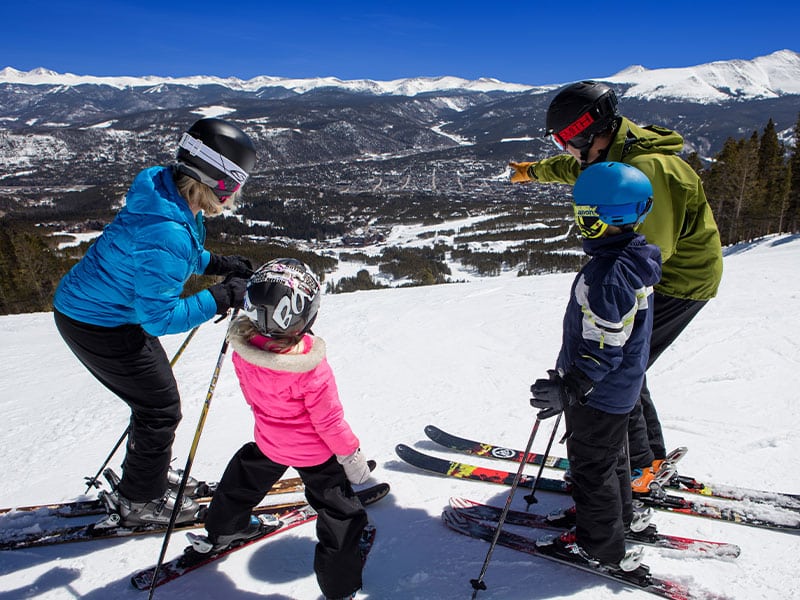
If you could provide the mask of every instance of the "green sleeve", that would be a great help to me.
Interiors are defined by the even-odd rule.
[[[575,183],[580,173],[580,163],[570,155],[566,154],[556,156],[542,160],[535,163],[530,168],[531,173],[537,181],[544,182],[571,184]]]

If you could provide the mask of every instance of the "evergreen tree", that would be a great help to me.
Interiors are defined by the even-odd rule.
[[[749,238],[777,232],[781,230],[781,215],[783,211],[785,199],[788,190],[785,171],[784,158],[785,149],[778,139],[773,120],[770,117],[759,143],[758,156],[758,197],[747,216],[748,228],[750,232]]]
[[[800,231],[800,123],[800,114],[799,112],[794,131],[794,146],[789,161],[789,166],[787,176],[789,180],[789,189],[786,198],[784,214],[782,222],[782,231],[795,232]]]

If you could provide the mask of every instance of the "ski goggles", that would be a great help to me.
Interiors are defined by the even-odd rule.
[[[227,176],[221,179],[215,179],[196,169],[192,170],[199,176],[200,181],[212,189],[220,200],[222,204],[242,187],[249,177],[248,173],[241,167],[188,133],[184,133],[179,142],[179,147],[186,150],[191,156],[195,156]]]
[[[595,239],[600,237],[607,231],[608,224],[601,220],[597,214],[596,208],[592,206],[580,205],[573,204],[576,224],[582,236],[587,239]]]
[[[572,123],[563,129],[557,132],[552,132],[549,137],[557,147],[566,152],[568,144],[579,150],[583,150],[589,147],[594,141],[595,134],[585,131],[596,122],[590,112],[586,112]]]

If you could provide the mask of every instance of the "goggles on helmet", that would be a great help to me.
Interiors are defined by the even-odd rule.
[[[188,151],[190,155],[198,157],[202,160],[226,175],[230,180],[226,181],[226,177],[218,180],[209,176],[198,169],[191,170],[199,176],[201,182],[210,187],[215,193],[222,203],[228,200],[247,180],[250,175],[241,167],[188,133],[184,133],[179,142],[179,147]]]
[[[580,205],[574,204],[575,221],[582,236],[587,239],[595,239],[601,237],[608,228],[608,224],[600,219],[596,211],[596,207],[592,206]]]
[[[590,111],[586,112],[565,128],[557,132],[552,132],[550,137],[555,144],[562,150],[566,150],[568,144],[579,150],[582,150],[589,147],[594,140],[595,134],[585,131],[589,128],[596,122]]]

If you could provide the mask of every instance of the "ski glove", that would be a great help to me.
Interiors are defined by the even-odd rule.
[[[572,369],[562,377],[556,370],[548,370],[549,379],[537,379],[531,387],[531,392],[533,396],[530,401],[532,406],[541,410],[536,414],[538,419],[546,419],[556,415],[564,410],[564,408],[577,402],[585,405],[586,397],[593,391],[594,382],[578,369]]]
[[[510,162],[509,164],[515,171],[511,174],[510,181],[513,183],[523,183],[533,181],[536,179],[535,175],[530,168],[537,163],[532,162]]]
[[[348,480],[354,484],[360,484],[365,482],[370,476],[370,470],[366,459],[359,448],[349,455],[336,455],[337,460],[343,467]]]
[[[208,288],[208,291],[212,294],[217,306],[217,314],[224,315],[231,308],[243,308],[248,279],[232,275],[228,275],[225,280]]]
[[[232,274],[239,277],[249,278],[253,272],[253,267],[251,262],[247,257],[236,255],[225,256],[212,253],[208,264],[204,272],[205,275],[227,275]]]

